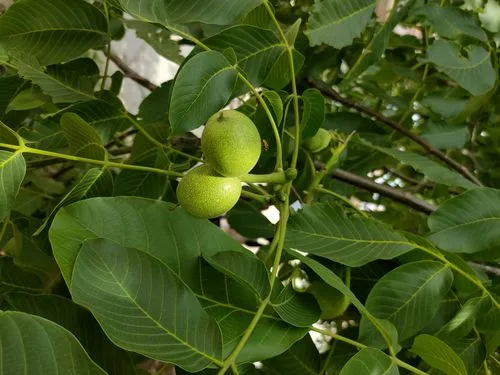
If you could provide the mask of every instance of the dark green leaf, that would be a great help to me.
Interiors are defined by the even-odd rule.
[[[291,284],[290,284],[285,287],[275,288],[270,303],[278,314],[285,322],[298,327],[307,327],[318,321],[321,312],[317,303],[313,296],[307,293],[299,293],[295,291]]]
[[[483,29],[479,25],[477,21],[473,15],[460,9],[450,6],[445,7],[438,4],[428,4],[418,8],[411,14],[425,16],[435,31],[442,37],[452,39],[456,39],[462,36],[469,36],[482,41],[487,41],[487,36]]]
[[[467,375],[467,371],[463,361],[454,350],[449,347],[446,343],[435,337],[424,334],[416,337],[411,350],[414,353],[418,355],[431,366],[442,371],[448,375]]]
[[[302,117],[302,137],[305,139],[313,137],[322,126],[325,119],[325,99],[318,89],[306,89],[301,96],[304,106]]]
[[[351,44],[354,38],[358,37],[368,24],[376,4],[376,0],[352,0],[348,2],[340,0],[331,0],[329,1],[315,2],[313,9],[308,21],[305,33],[309,38],[311,46],[317,45],[325,43],[339,49]]]
[[[138,250],[128,249],[108,240],[94,240],[85,242],[75,262],[71,286],[71,291],[74,301],[90,309],[112,341],[124,349],[141,353],[149,357],[176,364],[189,371],[198,371],[204,369],[214,360],[221,360],[222,340],[219,328],[213,319],[204,311],[195,296],[172,271],[157,260]]]
[[[297,214],[290,218],[285,245],[286,247],[318,255],[349,266],[357,267],[378,259],[391,259],[412,249],[412,245],[403,236],[377,221],[358,217],[348,217],[336,204],[329,202],[307,205]]]
[[[437,334],[438,337],[447,340],[465,337],[473,329],[477,315],[483,308],[483,306],[489,306],[490,299],[486,296],[482,297],[478,297],[469,299],[451,320],[441,328]]]
[[[274,233],[274,225],[259,211],[259,206],[252,202],[240,200],[236,205],[227,215],[227,219],[232,229],[233,229],[242,235],[249,238],[260,238],[258,237],[268,238],[272,237]]]
[[[463,125],[455,125],[442,122],[436,122],[429,120],[426,124],[425,130],[421,135],[421,137],[435,147],[443,149],[450,149],[463,147],[467,141],[469,136],[469,131],[467,127]]]
[[[17,76],[9,76],[5,77],[0,77],[0,119],[3,118],[7,108],[10,103],[13,99],[19,93],[22,88],[24,84],[23,80]]]
[[[26,163],[22,154],[18,152],[14,153],[0,150],[0,187],[1,185],[0,194],[0,221],[10,214],[9,213],[16,201],[16,198],[20,188],[26,172]]]
[[[103,46],[107,40],[107,23],[103,13],[90,4],[82,0],[74,0],[70,2],[63,0],[25,0],[16,2],[0,20],[0,42],[7,50],[30,55],[37,59],[42,66],[71,60],[84,54],[90,48]]]
[[[357,375],[369,372],[370,375],[398,375],[399,373],[397,366],[386,354],[379,350],[371,348],[365,348],[351,358],[347,363],[340,373],[340,375]]]
[[[428,225],[432,232],[428,238],[437,246],[444,250],[459,253],[474,253],[500,245],[500,232],[497,224],[500,219],[500,191],[495,189],[485,188],[479,188],[467,192],[449,200],[440,206],[428,219]],[[482,235],[477,236],[478,232]]]
[[[392,322],[397,329],[399,338],[401,342],[419,332],[434,316],[438,311],[440,299],[447,293],[451,286],[453,279],[453,274],[447,266],[439,262],[429,261],[420,261],[403,265],[390,272],[380,279],[371,291],[366,302],[366,307],[375,317]],[[373,325],[363,316],[360,326],[360,336],[368,335],[366,331],[373,330]]]
[[[2,355],[2,374],[30,374],[39,375],[64,373],[70,375],[95,374],[105,375],[104,371],[93,362],[74,336],[64,328],[46,319],[20,312],[6,311],[8,312],[0,312],[0,343]]]
[[[61,118],[60,123],[69,144],[71,154],[87,158],[99,160],[105,160],[107,152],[104,148],[100,137],[96,130],[92,127],[78,115],[73,113],[65,113]]]
[[[170,122],[174,132],[178,134],[192,130],[202,125],[212,115],[223,107],[230,97],[236,81],[237,73],[235,69],[221,53],[213,51],[198,53],[184,64],[177,76],[173,87],[169,115]]]
[[[464,363],[467,370],[467,374],[474,374],[478,372],[479,368],[481,368],[486,358],[486,350],[484,345],[479,335],[478,337],[456,341],[449,342],[450,347],[457,353]]]
[[[320,363],[319,353],[309,335],[296,343],[288,350],[284,353],[276,357],[270,359],[264,362],[265,366],[273,370],[276,374],[299,375],[314,375],[319,373],[320,369],[319,367]]]
[[[24,291],[32,293],[41,293],[43,288],[42,283],[39,277],[20,268],[15,265],[12,258],[4,256],[0,257],[0,295],[6,293],[13,291]]]
[[[434,64],[452,79],[473,95],[480,95],[486,93],[494,87],[498,76],[492,66],[490,52],[481,47],[474,45],[465,48],[466,55],[461,54],[460,45],[443,40],[437,40],[427,49],[428,61]]]

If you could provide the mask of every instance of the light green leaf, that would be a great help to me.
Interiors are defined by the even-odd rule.
[[[218,24],[222,25],[231,24],[237,21],[248,12],[260,4],[261,0],[240,0],[236,2],[232,0],[192,0],[188,2],[181,2],[170,0],[118,0],[124,9],[130,14],[137,18],[151,22],[169,25],[198,22],[210,24]]]
[[[40,90],[33,87],[22,91],[14,97],[7,107],[6,112],[13,111],[20,111],[29,110],[41,107],[45,104],[50,100],[47,96],[40,92]]]
[[[141,353],[151,358],[176,364],[189,371],[197,372],[205,368],[213,362],[221,359],[222,341],[220,331],[215,321],[202,308],[195,296],[170,269],[157,260],[138,250],[126,248],[107,240],[94,240],[85,242],[75,262],[71,285],[71,292],[75,302],[89,308],[111,340],[124,349]]]
[[[51,221],[54,215],[63,207],[80,200],[87,196],[91,192],[95,185],[99,183],[99,180],[107,180],[112,179],[111,172],[105,168],[101,169],[97,168],[92,168],[86,172],[79,182],[75,184],[71,190],[61,199],[46,218],[41,226],[36,231],[33,235],[36,236],[42,232]]]
[[[436,335],[440,338],[445,340],[463,338],[473,329],[477,315],[483,308],[483,306],[489,305],[490,299],[486,296],[481,297],[470,298],[461,308],[453,318],[442,327]]]
[[[197,54],[186,62],[178,73],[173,87],[169,115],[170,122],[174,132],[178,134],[192,130],[202,125],[212,115],[223,107],[230,97],[236,81],[237,71],[220,52],[208,51]]]
[[[423,105],[427,106],[434,112],[438,114],[443,117],[452,117],[457,115],[462,112],[465,108],[467,104],[467,100],[458,98],[448,97],[445,96],[445,93],[437,92],[429,95],[424,98],[421,102]]]
[[[1,374],[28,374],[38,375],[63,373],[70,375],[81,375],[85,374],[94,375],[105,375],[104,371],[93,362],[77,340],[70,332],[58,325],[46,319],[20,312],[2,311],[0,315],[0,347],[2,355],[2,361]]]
[[[61,209],[56,216],[49,232],[54,254],[66,283],[72,288],[71,276],[76,258],[83,243],[91,239],[107,239],[123,246],[137,249],[158,260],[171,269],[194,292],[206,311],[216,319],[223,333],[223,357],[227,356],[234,348],[252,320],[258,308],[258,302],[252,290],[220,273],[203,261],[202,257],[210,257],[222,251],[246,251],[234,240],[208,221],[194,218],[185,213],[181,208],[173,209],[172,205],[165,202],[129,197],[117,197],[113,198],[95,198],[84,200]],[[266,311],[257,326],[243,350],[238,357],[238,362],[244,363],[267,359],[285,351],[295,342],[307,334],[307,328],[295,328],[285,323],[271,311]],[[278,342],[272,337],[281,337]],[[203,282],[210,279],[210,283]]]
[[[304,105],[301,128],[302,128],[302,135],[303,139],[307,139],[313,137],[322,126],[325,120],[325,114],[326,110],[324,97],[318,89],[306,89],[301,96]]]
[[[57,65],[52,65],[44,69],[36,59],[31,56],[15,61],[18,68],[19,75],[39,86],[48,95],[52,97],[54,103],[71,103],[75,102],[95,99],[93,93],[96,80],[95,79],[99,74],[99,69],[93,60],[85,58],[75,60],[65,64]]]
[[[459,253],[474,253],[500,245],[500,228],[498,224],[500,221],[500,190],[488,188],[478,188],[467,192],[451,199],[442,204],[428,219],[428,224],[432,233],[428,237],[435,245],[444,250]],[[480,236],[476,235],[480,232]]]
[[[425,131],[421,135],[421,137],[435,147],[445,149],[460,148],[464,146],[468,139],[469,135],[469,131],[467,126],[450,124],[443,122],[435,122],[431,120],[428,120],[425,127]]]
[[[264,362],[265,367],[274,371],[273,374],[302,375],[315,375],[319,373],[320,369],[320,359],[318,351],[311,338],[308,334],[306,337],[296,343],[286,352],[278,356],[265,361]]]
[[[414,248],[401,234],[393,231],[385,225],[377,221],[358,217],[347,217],[340,207],[331,202],[326,202],[304,206],[300,212],[290,218],[285,245],[286,247],[324,257],[349,266],[357,267],[378,259],[391,259]]]
[[[349,1],[339,0],[325,0],[323,1],[316,1],[308,21],[305,33],[308,37],[312,46],[324,43],[339,49],[351,44],[354,38],[358,37],[368,24],[376,4],[376,0],[353,0]]]
[[[257,296],[263,299],[269,295],[270,288],[268,272],[263,262],[254,255],[250,253],[227,251],[225,252],[218,253],[210,257],[205,257],[205,260],[216,269],[228,275],[232,278],[240,282],[245,284],[255,292]]]
[[[185,58],[180,53],[180,47],[178,43],[170,38],[171,34],[169,30],[160,27],[153,24],[135,20],[126,20],[127,27],[135,30],[138,37],[142,39],[147,43],[159,54],[171,61],[177,64],[181,64]]]
[[[467,189],[472,189],[478,186],[464,177],[456,172],[448,169],[442,166],[436,162],[421,155],[410,152],[376,146],[366,140],[360,139],[361,143],[383,153],[388,155],[410,166],[419,172],[423,173],[429,180],[448,186],[458,186]]]
[[[73,113],[68,112],[63,114],[60,120],[61,127],[68,141],[71,154],[87,158],[99,160],[105,160],[107,153],[103,145],[100,137],[96,130],[92,127],[79,116]]]
[[[259,85],[263,83],[276,63],[278,57],[286,51],[286,47],[274,32],[249,25],[238,25],[227,29],[218,34],[203,41],[203,43],[212,49],[221,52],[228,48],[233,48],[237,58],[237,65],[243,70],[250,81],[255,85]]]
[[[453,279],[453,275],[450,269],[443,263],[431,261],[420,261],[403,265],[388,273],[377,282],[371,291],[366,302],[366,308],[376,317],[393,323],[397,330],[401,342],[415,334],[425,327],[438,311],[440,299],[447,293],[451,286]],[[371,323],[363,316],[360,325],[360,336],[365,336],[367,331],[373,330]]]
[[[105,45],[108,39],[107,34],[107,22],[102,12],[90,4],[82,0],[73,0],[69,2],[65,0],[24,0],[15,2],[0,19],[0,42],[8,51],[30,55],[39,61],[43,66],[71,60],[84,54],[88,49]]]
[[[483,29],[479,25],[475,17],[472,13],[464,11],[456,7],[449,6],[445,7],[438,4],[426,4],[425,6],[421,6],[411,14],[425,16],[432,27],[442,38],[457,39],[462,36],[469,36],[482,41],[487,41],[487,36]]]
[[[347,363],[340,373],[340,375],[357,375],[361,374],[380,375],[399,375],[398,367],[391,359],[391,358],[381,351],[373,348],[365,348],[352,357]]]
[[[442,371],[448,375],[467,375],[467,371],[462,360],[453,349],[450,348],[446,343],[435,337],[425,334],[416,337],[412,347],[410,351],[418,355],[432,367]]]
[[[16,201],[16,198],[20,188],[26,172],[26,165],[25,160],[22,154],[17,152],[14,153],[0,150],[0,219],[1,222],[9,213]]]
[[[462,56],[460,49],[460,45],[443,40],[437,40],[427,49],[427,61],[434,64],[453,80],[473,95],[477,96],[486,93],[494,87],[498,76],[492,66],[490,53],[480,46],[472,45],[464,48],[468,56]]]
[[[57,295],[36,295],[19,292],[15,293],[9,293],[5,298],[7,302],[9,309],[39,316],[55,323],[70,331],[80,342],[91,358],[106,371],[110,374],[131,375],[137,375],[132,358],[132,354],[116,347],[106,336],[98,324],[89,311],[70,300]]]

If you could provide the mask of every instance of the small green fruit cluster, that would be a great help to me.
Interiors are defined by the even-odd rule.
[[[201,145],[205,158],[206,163],[188,172],[182,179],[177,188],[177,197],[179,202],[186,211],[193,216],[201,218],[211,218],[219,216],[228,211],[237,203],[242,191],[240,177],[249,173],[257,163],[261,152],[261,142],[259,133],[255,125],[250,118],[235,110],[226,110],[213,115],[207,122],[201,140]]]

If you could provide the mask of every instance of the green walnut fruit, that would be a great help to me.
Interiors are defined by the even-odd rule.
[[[207,121],[201,140],[201,146],[205,157],[205,161],[209,164],[219,173],[224,176],[231,177],[236,177],[244,175],[250,172],[256,164],[261,154],[261,141],[259,133],[255,125],[249,117],[235,110],[225,110],[215,114]]]
[[[308,139],[303,142],[304,147],[313,153],[319,152],[325,149],[329,145],[331,140],[331,136],[330,132],[325,129],[320,128],[316,134],[313,137]]]
[[[202,218],[212,218],[220,216],[231,209],[237,202],[242,191],[241,182],[238,178],[222,176],[213,170],[211,166],[205,164],[195,168],[187,173],[181,180],[177,188],[177,197],[179,202],[186,212],[195,217]]]

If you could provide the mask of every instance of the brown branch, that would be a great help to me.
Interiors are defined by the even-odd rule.
[[[341,169],[333,169],[333,178],[368,191],[377,193],[388,198],[406,205],[426,214],[430,214],[436,210],[436,207],[406,192],[384,185],[376,183],[369,179],[349,172]]]
[[[142,76],[129,67],[124,61],[114,54],[110,54],[109,56],[111,60],[124,74],[124,76],[133,80],[142,86],[146,88],[151,91],[155,91],[154,90],[159,87],[153,83],[146,78]]]
[[[378,121],[388,126],[412,140],[421,146],[430,154],[435,156],[468,179],[480,186],[483,186],[476,176],[465,167],[450,157],[440,150],[436,148],[420,137],[391,119],[386,117],[379,113],[367,107],[361,105],[341,96],[338,92],[331,88],[327,88],[321,83],[316,81],[309,76],[307,80],[310,86],[317,88],[323,95],[346,106],[346,107],[353,108],[364,114],[368,115],[374,118]]]
[[[469,262],[472,267],[477,268],[493,275],[500,277],[500,268],[495,267],[488,265],[473,262]]]

